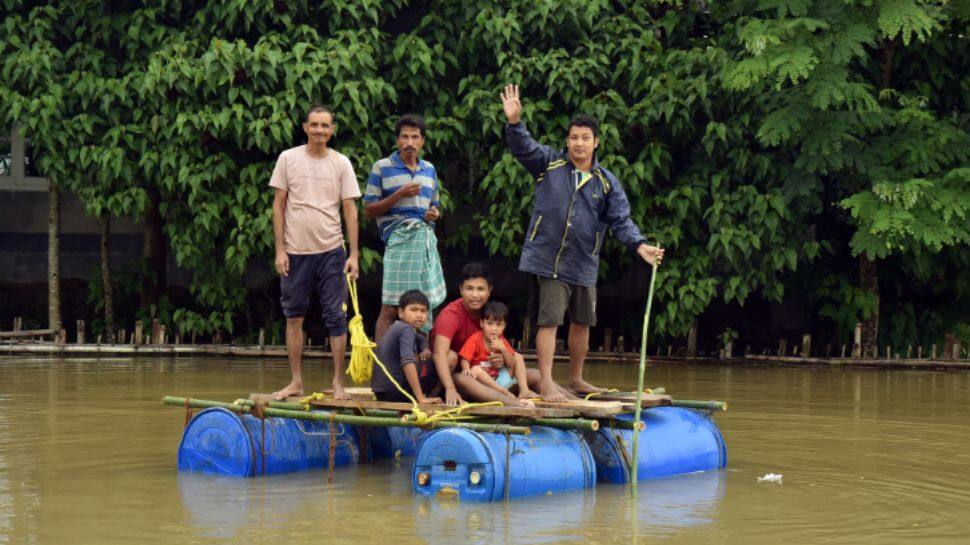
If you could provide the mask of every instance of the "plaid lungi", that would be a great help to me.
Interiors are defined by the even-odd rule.
[[[437,240],[432,226],[422,221],[412,220],[403,223],[394,229],[387,242],[383,263],[382,303],[386,305],[397,306],[401,295],[407,290],[418,289],[428,297],[431,307],[429,311],[443,303],[446,297],[446,286],[437,249]]]

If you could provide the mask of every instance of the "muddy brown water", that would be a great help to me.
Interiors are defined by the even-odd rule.
[[[271,391],[287,381],[284,361],[107,358],[79,359],[0,357],[0,543],[63,544],[283,543],[486,544],[584,543],[745,544],[967,544],[970,534],[970,373],[855,369],[658,364],[647,368],[647,382],[682,398],[727,400],[730,410],[715,416],[728,444],[729,466],[724,471],[643,482],[635,504],[624,486],[602,484],[591,490],[483,505],[415,498],[410,489],[409,459],[336,469],[334,484],[327,485],[324,471],[246,479],[177,474],[176,454],[184,418],[183,410],[160,405],[163,394],[232,400],[254,391]],[[636,366],[589,364],[587,375],[595,382],[631,389],[636,381]],[[324,386],[330,370],[313,361],[306,378],[311,386]],[[782,483],[757,482],[767,473],[783,474]]]

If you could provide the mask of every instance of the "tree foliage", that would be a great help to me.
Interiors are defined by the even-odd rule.
[[[232,330],[246,304],[243,274],[253,265],[267,267],[272,253],[269,175],[278,152],[299,142],[303,111],[310,103],[329,103],[337,114],[334,146],[351,158],[362,183],[372,163],[391,149],[393,119],[410,110],[424,115],[428,124],[427,156],[438,166],[446,187],[444,244],[465,249],[481,244],[491,255],[518,256],[531,207],[532,180],[504,149],[499,89],[509,81],[522,85],[525,123],[539,140],[562,147],[570,115],[583,111],[601,121],[600,162],[619,176],[630,198],[634,219],[649,239],[668,247],[656,321],[660,334],[681,335],[713,304],[743,305],[752,299],[779,301],[803,282],[805,271],[818,271],[807,287],[822,314],[844,327],[866,312],[866,298],[855,292],[852,272],[836,265],[842,253],[862,253],[891,263],[884,276],[926,279],[965,260],[968,234],[967,17],[957,4],[916,0],[819,1],[641,2],[522,0],[417,3],[369,0],[324,2],[266,0],[36,3],[6,0],[0,43],[0,125],[18,123],[40,150],[40,167],[53,182],[79,195],[92,215],[138,218],[157,205],[175,264],[191,274],[192,306],[175,311],[176,326],[195,331]],[[601,276],[610,280],[634,261],[617,242],[604,247]],[[363,261],[376,263],[378,248],[369,248]]]

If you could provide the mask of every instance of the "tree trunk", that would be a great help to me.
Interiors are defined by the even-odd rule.
[[[155,199],[146,213],[143,248],[143,256],[147,269],[143,274],[140,306],[144,310],[156,304],[166,285],[166,264],[167,260],[166,247],[162,231],[163,221],[158,210],[158,204]]]
[[[698,322],[698,321],[694,319],[688,333],[687,345],[687,349],[686,356],[690,358],[696,357],[697,351]]]
[[[861,346],[862,358],[871,352],[874,358],[878,357],[877,350],[877,345],[879,326],[879,313],[880,299],[876,261],[871,259],[863,252],[859,257],[860,275],[860,286],[863,291],[872,295],[874,299],[874,312],[861,322],[862,327]],[[877,83],[879,90],[885,90],[891,88],[893,63],[898,41],[893,39],[884,41],[880,46],[880,59],[881,67],[879,79]]]
[[[860,286],[863,291],[871,295],[874,299],[874,312],[869,316],[862,319],[861,326],[861,351],[864,358],[871,352],[875,354],[877,347],[877,342],[879,326],[879,310],[880,298],[877,274],[877,263],[871,259],[863,252],[859,257],[860,275]]]
[[[101,226],[101,245],[100,249],[101,273],[101,278],[103,286],[103,296],[105,327],[105,342],[109,344],[114,344],[115,328],[113,309],[113,290],[111,278],[110,261],[110,215],[106,214],[102,217]]]
[[[59,187],[51,181],[49,192],[49,215],[48,238],[48,285],[49,307],[49,328],[55,331],[60,331],[62,323],[60,292],[59,240],[60,234],[60,194]]]

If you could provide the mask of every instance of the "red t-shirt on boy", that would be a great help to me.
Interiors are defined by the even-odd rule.
[[[490,352],[485,344],[483,331],[479,331],[469,336],[459,352],[459,357],[470,362],[470,366],[481,366],[493,379],[498,377],[500,370],[492,365],[488,358]],[[510,353],[514,354],[515,351],[505,337],[501,336],[500,338]]]

